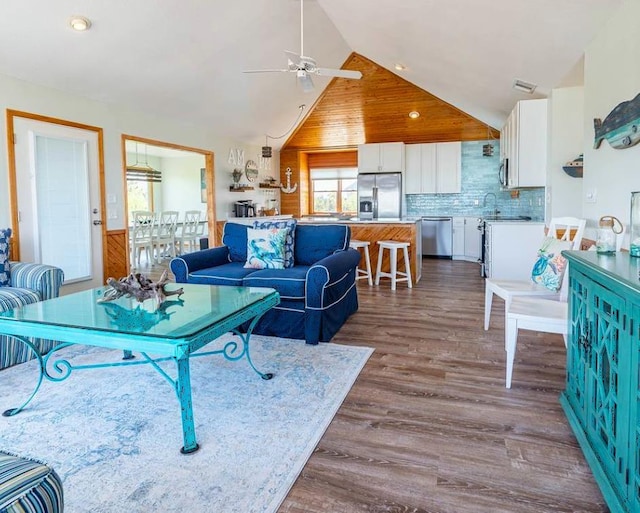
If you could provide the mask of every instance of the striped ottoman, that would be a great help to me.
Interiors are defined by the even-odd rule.
[[[0,451],[0,513],[38,513],[42,512],[53,513],[63,512],[63,495],[62,484],[59,477],[53,469],[43,463],[38,461],[16,456],[6,452]]]

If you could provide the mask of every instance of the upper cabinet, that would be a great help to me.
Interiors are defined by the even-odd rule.
[[[405,147],[406,156],[405,189],[405,194],[440,193],[459,193],[461,189],[461,142],[410,144]]]
[[[503,160],[507,158],[507,188],[532,187],[544,187],[546,183],[547,137],[547,99],[542,99],[519,101],[507,119],[506,123],[501,132],[501,156]]]
[[[405,145],[401,142],[396,143],[383,143],[358,145],[358,173],[364,173],[395,172],[401,172],[405,170]]]

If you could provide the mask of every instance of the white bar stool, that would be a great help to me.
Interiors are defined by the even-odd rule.
[[[357,273],[356,280],[365,279],[365,277],[368,281],[369,287],[373,285],[372,273],[371,268],[369,249],[370,242],[353,239],[350,242],[350,247],[357,250],[362,249],[364,250],[365,264],[365,269],[357,268]]]
[[[377,241],[379,248],[375,284],[378,285],[381,277],[391,277],[391,290],[396,291],[396,282],[407,281],[408,288],[412,288],[412,284],[410,266],[410,262],[408,254],[409,242],[402,242],[390,240]],[[390,272],[381,272],[384,249],[389,249],[390,255]],[[397,252],[399,248],[403,250],[406,272],[401,272],[397,271]],[[397,276],[403,276],[400,278]]]

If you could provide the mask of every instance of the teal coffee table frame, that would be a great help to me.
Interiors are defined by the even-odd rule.
[[[263,314],[280,302],[279,293],[269,288],[180,284],[185,293],[177,300],[165,301],[157,311],[152,299],[140,304],[135,299],[123,298],[108,302],[98,302],[107,288],[98,288],[59,297],[0,313],[0,333],[15,338],[29,347],[37,357],[39,365],[39,378],[35,389],[21,406],[3,412],[4,416],[16,415],[26,407],[37,393],[44,379],[55,382],[66,380],[74,370],[149,364],[165,378],[175,390],[181,409],[183,440],[182,454],[198,451],[193,416],[189,358],[217,354],[229,360],[235,361],[244,357],[255,372],[264,380],[272,379],[273,374],[260,372],[252,362],[249,350],[249,342],[254,327]],[[61,348],[78,344],[123,350],[123,361],[88,365],[74,365],[56,354]],[[227,342],[220,350],[197,352],[222,335],[232,331],[240,340]],[[29,338],[40,338],[58,341],[59,345],[45,355],[41,355]],[[157,363],[174,359],[177,367],[177,378],[173,378]],[[249,323],[245,334],[238,330],[245,323]],[[142,360],[134,360],[133,352],[140,353]],[[169,284],[167,290],[178,289],[177,285]]]

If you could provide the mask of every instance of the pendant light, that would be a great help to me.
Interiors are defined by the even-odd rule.
[[[275,140],[284,138],[286,136],[294,129],[300,120],[306,106],[304,103],[298,106],[300,111],[296,119],[289,129],[285,133],[280,136],[275,137],[269,135],[265,135],[265,146],[262,147],[262,158],[272,158],[272,147],[268,143],[269,139]]]

